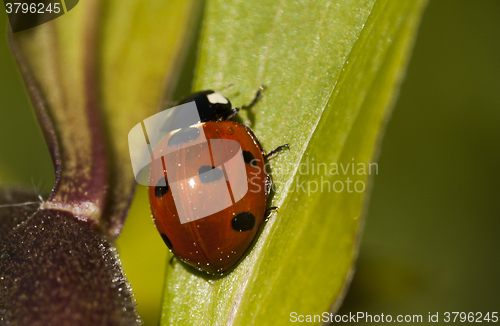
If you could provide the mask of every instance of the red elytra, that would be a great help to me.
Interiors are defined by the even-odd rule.
[[[272,207],[266,211],[266,204],[271,182],[265,168],[265,161],[289,146],[284,144],[265,156],[260,144],[250,128],[232,121],[225,121],[236,115],[240,109],[250,109],[261,96],[261,88],[250,105],[239,108],[232,108],[230,101],[219,93],[209,90],[196,93],[183,100],[179,104],[195,101],[200,118],[200,123],[171,132],[160,141],[153,151],[154,157],[163,157],[152,162],[150,168],[150,184],[157,184],[148,188],[151,209],[156,226],[167,246],[178,258],[199,270],[213,274],[225,272],[237,263],[251,244],[268,212],[276,208]]]
[[[162,160],[153,160],[150,170],[151,181],[155,183],[165,178],[167,186],[148,187],[149,197],[154,220],[158,230],[170,250],[184,262],[208,273],[220,273],[230,268],[241,258],[259,230],[266,211],[267,187],[267,176],[264,164],[264,157],[253,134],[243,126],[235,122],[224,121],[203,123],[189,129],[199,128],[209,141],[191,146],[196,140],[174,145],[180,147],[174,154],[164,156]],[[231,185],[243,182],[248,183],[248,190],[242,198],[234,203],[234,199],[227,196],[221,185],[213,180],[203,180],[199,170],[205,168],[219,169],[217,180],[223,180],[230,190]],[[226,203],[227,208],[208,216],[196,219],[193,209],[182,211],[185,223],[181,223],[178,210],[186,206],[192,207],[201,211],[213,201],[225,202],[229,199],[233,202]],[[232,168],[227,163],[236,155],[240,155],[247,173],[228,177],[223,174]],[[235,153],[229,145],[211,149],[213,140],[235,140],[241,147],[241,152]],[[174,134],[166,136],[158,145],[155,150],[167,147]],[[173,183],[180,190],[176,197],[178,201],[176,206],[172,189]],[[179,167],[176,171],[166,166]],[[225,165],[227,166],[222,171],[219,167]],[[164,173],[165,169],[174,173]]]

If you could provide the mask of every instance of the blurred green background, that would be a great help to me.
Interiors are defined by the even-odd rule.
[[[372,314],[422,314],[425,322],[428,313],[440,312],[440,319],[445,311],[481,312],[498,311],[500,304],[500,168],[500,1],[435,0],[430,2],[424,16],[406,78],[383,142],[379,162],[379,175],[375,177],[356,273],[340,314],[362,311]],[[6,43],[5,32],[6,14],[0,14],[0,118],[0,184],[20,183],[30,187],[35,183],[43,191],[49,191],[53,182],[52,166],[26,92]],[[167,251],[153,225],[144,187],[139,187],[125,229],[117,244],[125,271],[136,294],[140,314],[148,325],[158,325],[164,269],[167,259]]]
[[[363,311],[373,314],[424,314],[425,321],[429,312],[440,312],[440,319],[445,311],[472,312],[498,311],[500,307],[500,37],[500,1],[451,1],[437,0],[430,2],[423,19],[405,81],[384,139],[379,160],[379,174],[375,179],[355,277],[340,313]]]

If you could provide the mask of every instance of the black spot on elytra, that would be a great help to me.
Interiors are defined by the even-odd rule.
[[[155,196],[158,198],[160,198],[168,192],[169,188],[168,182],[167,181],[165,177],[161,178],[163,179],[160,179],[155,187]]]
[[[163,240],[169,249],[170,250],[172,250],[173,247],[172,244],[169,239],[165,234],[161,233],[161,236]]]
[[[178,131],[169,138],[168,143],[169,146],[174,145],[176,145],[189,142],[189,141],[197,139],[200,135],[200,130],[196,128],[189,127],[187,128],[183,128]]]
[[[222,170],[221,169],[210,166],[205,165],[201,167],[200,168],[198,172],[200,179],[202,183],[208,183],[221,179],[224,175]]]
[[[255,217],[252,213],[248,212],[243,212],[238,214],[233,218],[231,222],[232,228],[236,231],[241,232],[251,230],[255,225]]]
[[[247,151],[243,151],[242,155],[243,155],[244,162],[253,166],[257,166],[257,162],[255,158],[251,152]]]

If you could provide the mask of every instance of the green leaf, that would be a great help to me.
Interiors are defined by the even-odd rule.
[[[357,251],[363,218],[363,208],[372,175],[377,172],[374,162],[384,127],[404,73],[425,1],[392,0],[331,2],[319,0],[313,4],[292,1],[226,2],[213,0],[207,3],[200,45],[195,82],[196,89],[221,88],[231,83],[236,86],[225,92],[236,106],[248,102],[260,84],[267,86],[264,97],[254,109],[253,114],[242,114],[241,121],[251,126],[267,151],[288,142],[292,149],[272,161],[272,173],[276,187],[272,205],[281,207],[279,213],[272,215],[246,256],[233,271],[221,277],[209,277],[179,263],[167,267],[162,324],[189,325],[280,325],[290,323],[290,313],[317,314],[337,308],[348,285]],[[358,169],[363,166],[367,169],[362,173]],[[316,185],[324,189],[314,191]]]

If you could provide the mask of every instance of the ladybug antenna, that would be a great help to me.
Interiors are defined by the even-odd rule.
[[[218,90],[217,91],[217,92],[221,92],[231,88],[234,86],[234,83],[231,83]]]

